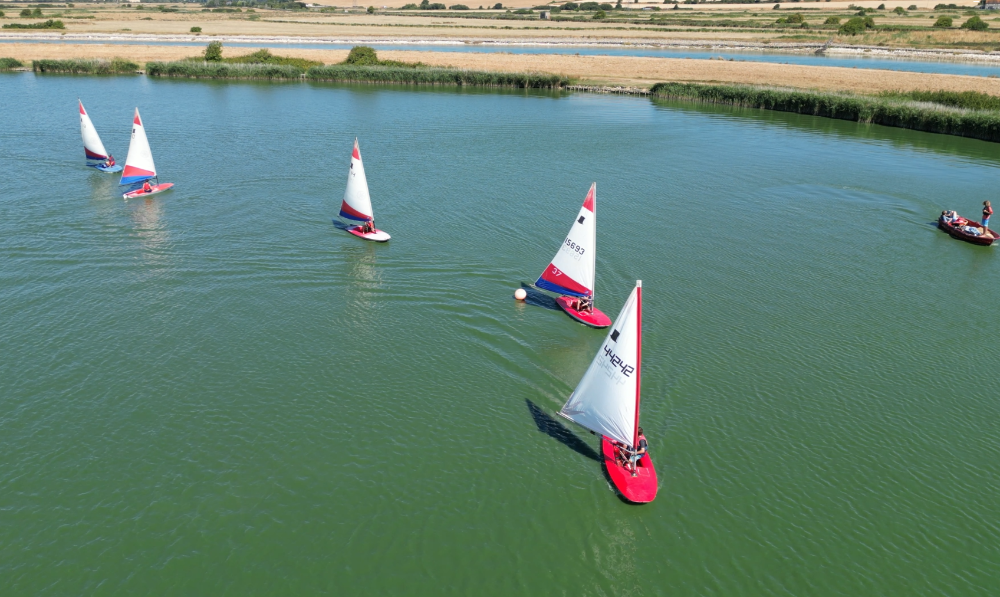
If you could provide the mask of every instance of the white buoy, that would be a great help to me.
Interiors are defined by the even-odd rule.
[[[527,295],[526,291],[522,288],[518,288],[515,292],[514,295],[515,299],[524,301]]]

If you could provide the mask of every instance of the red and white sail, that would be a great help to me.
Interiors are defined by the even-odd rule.
[[[354,144],[347,184],[339,216],[358,221],[373,221],[373,213],[367,181],[359,149],[358,141],[356,137]]]
[[[120,184],[124,185],[141,182],[156,176],[156,171],[147,137],[137,108],[136,107],[133,123],[130,144]]]
[[[537,287],[565,295],[593,297],[595,285],[596,225],[596,181],[592,185],[568,235],[556,255],[535,283]]]
[[[86,159],[93,161],[105,161],[108,157],[108,153],[103,144],[94,126],[81,101],[78,100],[79,107],[81,132],[85,153]]]
[[[637,440],[639,409],[641,347],[641,280],[639,280],[592,363],[559,414],[590,430],[633,447]]]

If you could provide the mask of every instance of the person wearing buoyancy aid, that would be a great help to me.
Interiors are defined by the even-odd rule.
[[[638,440],[636,450],[630,455],[629,460],[632,476],[637,476],[637,463],[648,450],[648,444],[644,434],[643,430],[640,426],[638,429]]]
[[[365,234],[375,233],[375,228],[373,222],[373,220],[369,220],[364,223],[361,228],[361,233]]]
[[[113,155],[109,154],[103,165],[105,168],[109,168],[115,165],[115,161],[113,157]]]
[[[142,190],[144,193],[151,193],[153,189],[148,180],[146,181],[145,181],[143,185]]]
[[[982,224],[983,228],[988,229],[989,221],[990,217],[993,213],[990,201],[986,200],[983,204],[984,206],[982,212]]]
[[[578,303],[577,310],[581,312],[589,312],[593,310],[592,298],[589,296],[584,296],[579,299]]]

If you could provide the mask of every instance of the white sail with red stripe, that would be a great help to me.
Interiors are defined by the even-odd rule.
[[[596,224],[596,181],[592,185],[567,237],[554,258],[535,283],[537,287],[561,294],[582,297],[586,296],[593,297],[595,284]]]
[[[636,446],[639,413],[641,342],[641,280],[639,280],[594,359],[573,393],[560,411],[560,415],[592,431],[629,446]]]
[[[136,108],[134,116],[130,144],[120,184],[124,185],[138,183],[156,177],[156,171],[151,151],[138,109]]]
[[[359,149],[358,140],[355,138],[347,184],[340,212],[341,217],[357,221],[373,221],[373,213],[367,181]]]
[[[103,161],[107,159],[109,155],[102,142],[90,118],[82,104],[82,101],[78,100],[80,117],[80,122],[82,139],[84,146],[86,159],[89,161]]]

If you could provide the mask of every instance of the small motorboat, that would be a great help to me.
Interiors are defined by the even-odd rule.
[[[943,215],[938,219],[938,227],[954,238],[978,245],[989,246],[999,237],[997,232],[987,228],[983,234],[976,234],[971,229],[984,229],[980,223],[973,220],[969,220],[963,225],[955,225]]]

